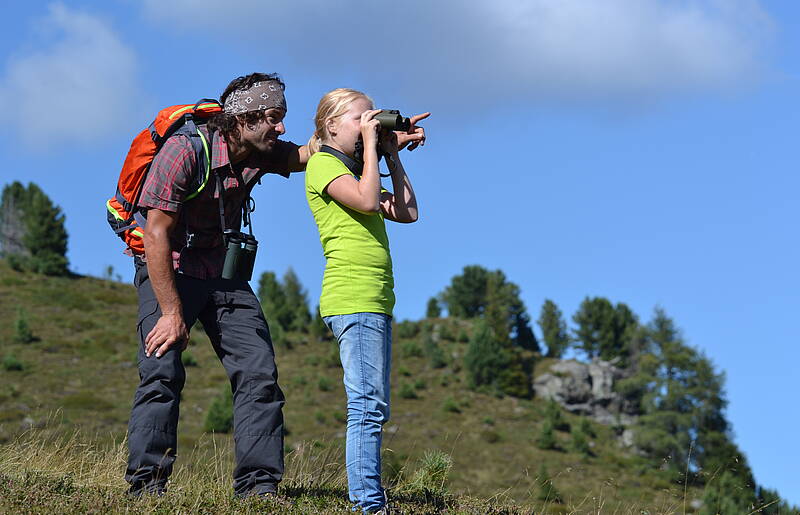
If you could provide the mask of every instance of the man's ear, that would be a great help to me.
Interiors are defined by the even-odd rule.
[[[244,118],[243,116],[236,116],[236,120],[238,128],[240,132],[246,129],[251,130],[253,129],[252,125],[247,123]]]

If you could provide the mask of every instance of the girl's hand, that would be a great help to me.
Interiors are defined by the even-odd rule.
[[[396,132],[388,130],[382,131],[380,136],[381,150],[385,153],[389,155],[394,156],[398,153],[399,149],[398,144],[398,137]]]
[[[360,127],[365,149],[375,148],[377,144],[378,132],[380,125],[378,121],[374,119],[374,116],[382,111],[378,109],[376,110],[368,110],[361,114]]]
[[[424,146],[425,144],[426,136],[424,128],[416,125],[416,123],[429,117],[431,113],[429,112],[420,114],[410,117],[411,126],[408,132],[401,132],[397,133],[399,140],[399,149],[401,150],[410,144],[407,150],[412,151],[419,146]]]

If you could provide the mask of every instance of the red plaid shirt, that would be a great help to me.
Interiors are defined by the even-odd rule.
[[[211,174],[208,182],[200,194],[189,201],[184,201],[196,186],[197,168],[197,157],[188,138],[179,134],[168,139],[153,160],[142,190],[139,206],[143,208],[153,208],[171,212],[180,212],[179,222],[170,239],[175,270],[192,277],[203,279],[221,277],[225,252],[220,224],[218,195],[215,173],[223,179],[225,222],[226,228],[237,230],[241,228],[242,206],[252,185],[268,172],[289,177],[288,160],[291,151],[298,147],[294,143],[279,141],[269,154],[253,154],[244,161],[233,165],[232,172],[225,137],[215,131],[211,140]],[[187,234],[193,234],[192,247],[185,248]],[[200,129],[208,138],[208,131],[201,125]],[[236,178],[240,174],[244,181],[244,185]]]

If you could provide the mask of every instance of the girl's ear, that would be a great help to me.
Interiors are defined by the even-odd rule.
[[[336,135],[336,121],[333,119],[327,119],[325,123],[326,129],[329,135],[334,136]]]

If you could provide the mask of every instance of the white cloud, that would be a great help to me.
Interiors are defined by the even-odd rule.
[[[140,97],[136,85],[136,58],[133,51],[123,43],[107,22],[88,13],[73,10],[60,3],[49,5],[48,14],[37,25],[37,50],[28,52],[22,52],[8,60],[0,82],[0,92],[6,101],[2,116],[7,125],[14,128],[26,142],[39,146],[72,141],[92,142],[116,130],[129,127],[128,119]]]
[[[148,16],[171,26],[203,27],[223,41],[234,43],[236,51],[258,56],[283,55],[330,78],[354,74],[365,78],[365,83],[382,91],[401,90],[417,98],[470,107],[498,104],[498,100],[512,97],[534,102],[597,103],[620,102],[638,105],[678,94],[730,91],[763,75],[766,47],[773,31],[770,19],[757,0],[500,0],[485,2],[409,0],[391,4],[381,2],[300,0],[268,3],[251,0],[230,0],[222,10],[211,0],[143,0]]]

